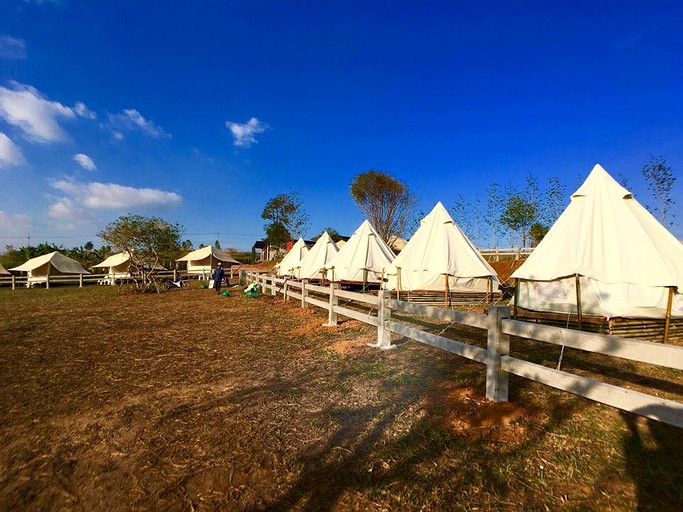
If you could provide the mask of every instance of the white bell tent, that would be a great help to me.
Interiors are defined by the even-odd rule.
[[[241,265],[228,253],[211,245],[190,252],[176,261],[182,261],[187,262],[187,274],[192,275],[209,276],[215,267],[219,262],[226,266],[237,265]]]
[[[387,280],[385,288],[390,290],[407,291],[432,291],[465,293],[470,292],[482,292],[486,293],[497,292],[499,283],[496,273],[455,223],[441,202],[438,202],[430,213],[421,221],[418,229],[386,271]]]
[[[335,243],[326,231],[325,231],[316,242],[315,244],[308,252],[301,262],[300,275],[300,279],[318,279],[323,278],[325,273],[324,268],[339,251]]]
[[[90,274],[80,263],[72,259],[57,252],[53,252],[29,260],[22,265],[9,269],[12,271],[23,272],[27,272],[27,284],[43,283],[47,281],[48,276],[72,276],[77,277],[81,274]]]
[[[365,220],[332,260],[326,266],[327,278],[333,281],[342,281],[360,283],[379,283],[386,268],[388,268],[396,256],[376,232],[368,220]]]
[[[298,278],[300,278],[302,261],[307,254],[309,250],[302,238],[299,238],[282,260],[277,266],[277,276],[288,276]]]
[[[516,306],[530,310],[578,316],[591,315],[608,319],[616,318],[664,319],[670,317],[683,317],[683,245],[600,166],[596,165],[584,183],[571,197],[571,202],[524,264],[511,275],[517,279]]]

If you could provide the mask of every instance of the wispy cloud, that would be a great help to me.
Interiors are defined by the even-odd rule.
[[[151,121],[142,116],[138,110],[134,109],[125,109],[121,114],[109,114],[106,126],[116,140],[123,140],[125,132],[140,132],[154,138],[169,138],[172,136],[162,128]]]
[[[23,131],[26,138],[35,142],[44,143],[62,142],[68,140],[68,135],[58,122],[62,119],[72,120],[78,117],[93,118],[94,113],[88,109],[83,103],[77,103],[75,107],[68,107],[59,102],[49,100],[34,87],[10,81],[10,88],[0,86],[0,118],[10,124],[19,128]]]
[[[0,233],[2,233],[4,237],[25,237],[32,231],[33,225],[31,217],[24,214],[13,214],[0,210]],[[5,238],[2,239],[3,243],[8,243]]]
[[[74,156],[74,160],[79,164],[86,170],[93,171],[97,169],[97,168],[94,162],[90,157],[86,155],[81,153]]]
[[[1,132],[0,133],[0,168],[15,166],[25,165],[26,161],[21,151],[8,136]]]
[[[52,187],[65,193],[77,205],[96,210],[123,210],[128,209],[161,206],[176,206],[180,204],[182,199],[178,193],[146,188],[136,188],[117,184],[92,182],[85,183],[69,180],[56,180],[51,183]]]
[[[254,144],[257,144],[258,142],[255,136],[265,132],[269,127],[268,125],[260,121],[257,118],[253,117],[247,122],[242,124],[234,122],[228,121],[225,123],[227,128],[229,129],[233,137],[233,143],[235,146],[247,148]]]
[[[26,45],[24,40],[4,35],[6,36],[0,36],[0,59],[11,60],[20,60],[26,58]]]

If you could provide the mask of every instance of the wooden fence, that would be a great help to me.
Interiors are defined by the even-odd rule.
[[[0,286],[9,286],[13,289],[30,286],[43,286],[49,289],[51,284],[70,285],[77,285],[82,288],[84,285],[97,284],[114,285],[120,278],[115,279],[109,274],[81,274],[77,275],[54,275],[29,278],[28,276],[19,276],[15,275],[7,276],[0,276]],[[177,281],[181,273],[175,269],[170,271],[161,271],[153,273],[157,277]],[[131,280],[129,277],[125,279]]]
[[[508,401],[509,375],[512,374],[620,409],[683,428],[683,404],[651,395],[542,366],[510,355],[510,336],[548,343],[683,371],[683,347],[582,332],[512,320],[508,306],[490,306],[486,314],[470,313],[392,299],[388,291],[380,290],[378,296],[340,290],[337,285],[321,286],[302,281],[294,281],[252,272],[245,272],[246,279],[261,286],[263,293],[282,294],[286,300],[293,299],[301,301],[301,306],[313,305],[328,310],[328,326],[337,325],[339,314],[377,327],[377,343],[372,346],[382,349],[392,348],[391,337],[393,333],[481,363],[486,366],[486,398],[497,402]],[[487,347],[483,348],[415,328],[392,318],[393,311],[479,328],[487,331]],[[343,305],[339,305],[339,299],[345,299]]]
[[[495,261],[500,261],[501,258],[513,258],[514,260],[518,260],[529,255],[533,252],[533,248],[496,248],[494,249],[480,249],[479,252],[487,259]]]

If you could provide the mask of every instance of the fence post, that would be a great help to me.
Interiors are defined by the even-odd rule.
[[[501,356],[509,355],[510,345],[509,335],[502,333],[502,320],[508,318],[510,314],[509,308],[505,306],[490,306],[487,312],[487,343],[488,357],[486,377],[486,395],[487,399],[497,402],[503,402],[508,400],[509,382],[509,376],[507,372],[501,370]]]
[[[302,280],[301,283],[302,284],[301,291],[301,307],[304,308],[306,307],[306,296],[307,292],[306,287],[306,280]]]
[[[271,294],[272,296],[276,296],[277,294],[276,283],[275,278],[276,280],[276,276],[272,276],[271,283],[272,283]]]
[[[338,320],[337,313],[333,310],[338,304],[338,298],[335,292],[335,283],[330,280],[329,287],[329,301],[328,322],[322,325],[329,326],[338,326]]]
[[[377,347],[384,349],[391,348],[391,332],[389,328],[389,323],[391,320],[391,310],[388,306],[387,302],[390,297],[390,292],[387,290],[379,290],[378,295],[378,330]]]
[[[286,277],[283,285],[284,290],[283,292],[284,300],[287,301],[288,299],[288,281]]]
[[[82,288],[83,286],[83,274],[79,274],[79,288]]]
[[[12,282],[12,290],[15,290],[16,288],[16,276],[14,275],[11,276]]]
[[[48,273],[46,276],[46,289],[49,289],[50,285],[49,287],[50,281],[50,277]]]
[[[178,281],[178,273],[177,269],[174,269],[173,272],[173,281],[176,282]]]

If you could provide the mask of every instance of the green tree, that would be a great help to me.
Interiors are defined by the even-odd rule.
[[[509,197],[504,210],[501,216],[501,223],[513,232],[519,231],[522,236],[522,247],[526,247],[530,227],[536,217],[537,207],[528,198],[521,194],[514,194]]]
[[[135,289],[142,292],[152,291],[161,292],[156,272],[160,265],[160,260],[174,260],[181,254],[181,226],[177,224],[171,224],[157,217],[148,217],[137,215],[123,216],[107,225],[98,235],[102,239],[113,246],[116,250],[127,253],[130,258],[130,270],[134,280]]]
[[[645,178],[648,189],[653,195],[657,204],[653,209],[653,213],[657,214],[662,225],[667,225],[667,216],[675,203],[671,195],[672,189],[676,181],[672,168],[667,165],[666,161],[662,155],[657,156],[651,155],[650,161],[643,167],[642,172]],[[668,226],[673,223],[673,214],[669,216]]]
[[[321,231],[321,233],[312,238],[314,239],[312,240],[317,241],[326,231],[330,237],[335,243],[342,239],[342,237],[334,228],[328,227]]]
[[[550,228],[538,222],[535,222],[530,226],[529,233],[531,240],[531,246],[535,247],[539,244],[546,235]]]
[[[404,183],[392,177],[386,172],[375,170],[367,170],[369,171],[355,175],[350,186],[350,193],[357,205],[371,223],[381,238],[386,241],[392,238],[404,235],[409,225],[416,202],[415,197]]]
[[[265,227],[266,236],[265,241],[272,247],[276,249],[283,248],[292,238],[290,233],[281,222],[272,222]]]
[[[265,220],[270,221],[265,225],[266,240],[272,247],[281,248],[288,241],[304,235],[308,225],[308,216],[304,209],[300,196],[294,192],[289,194],[280,194],[268,201],[265,206],[261,216]]]

